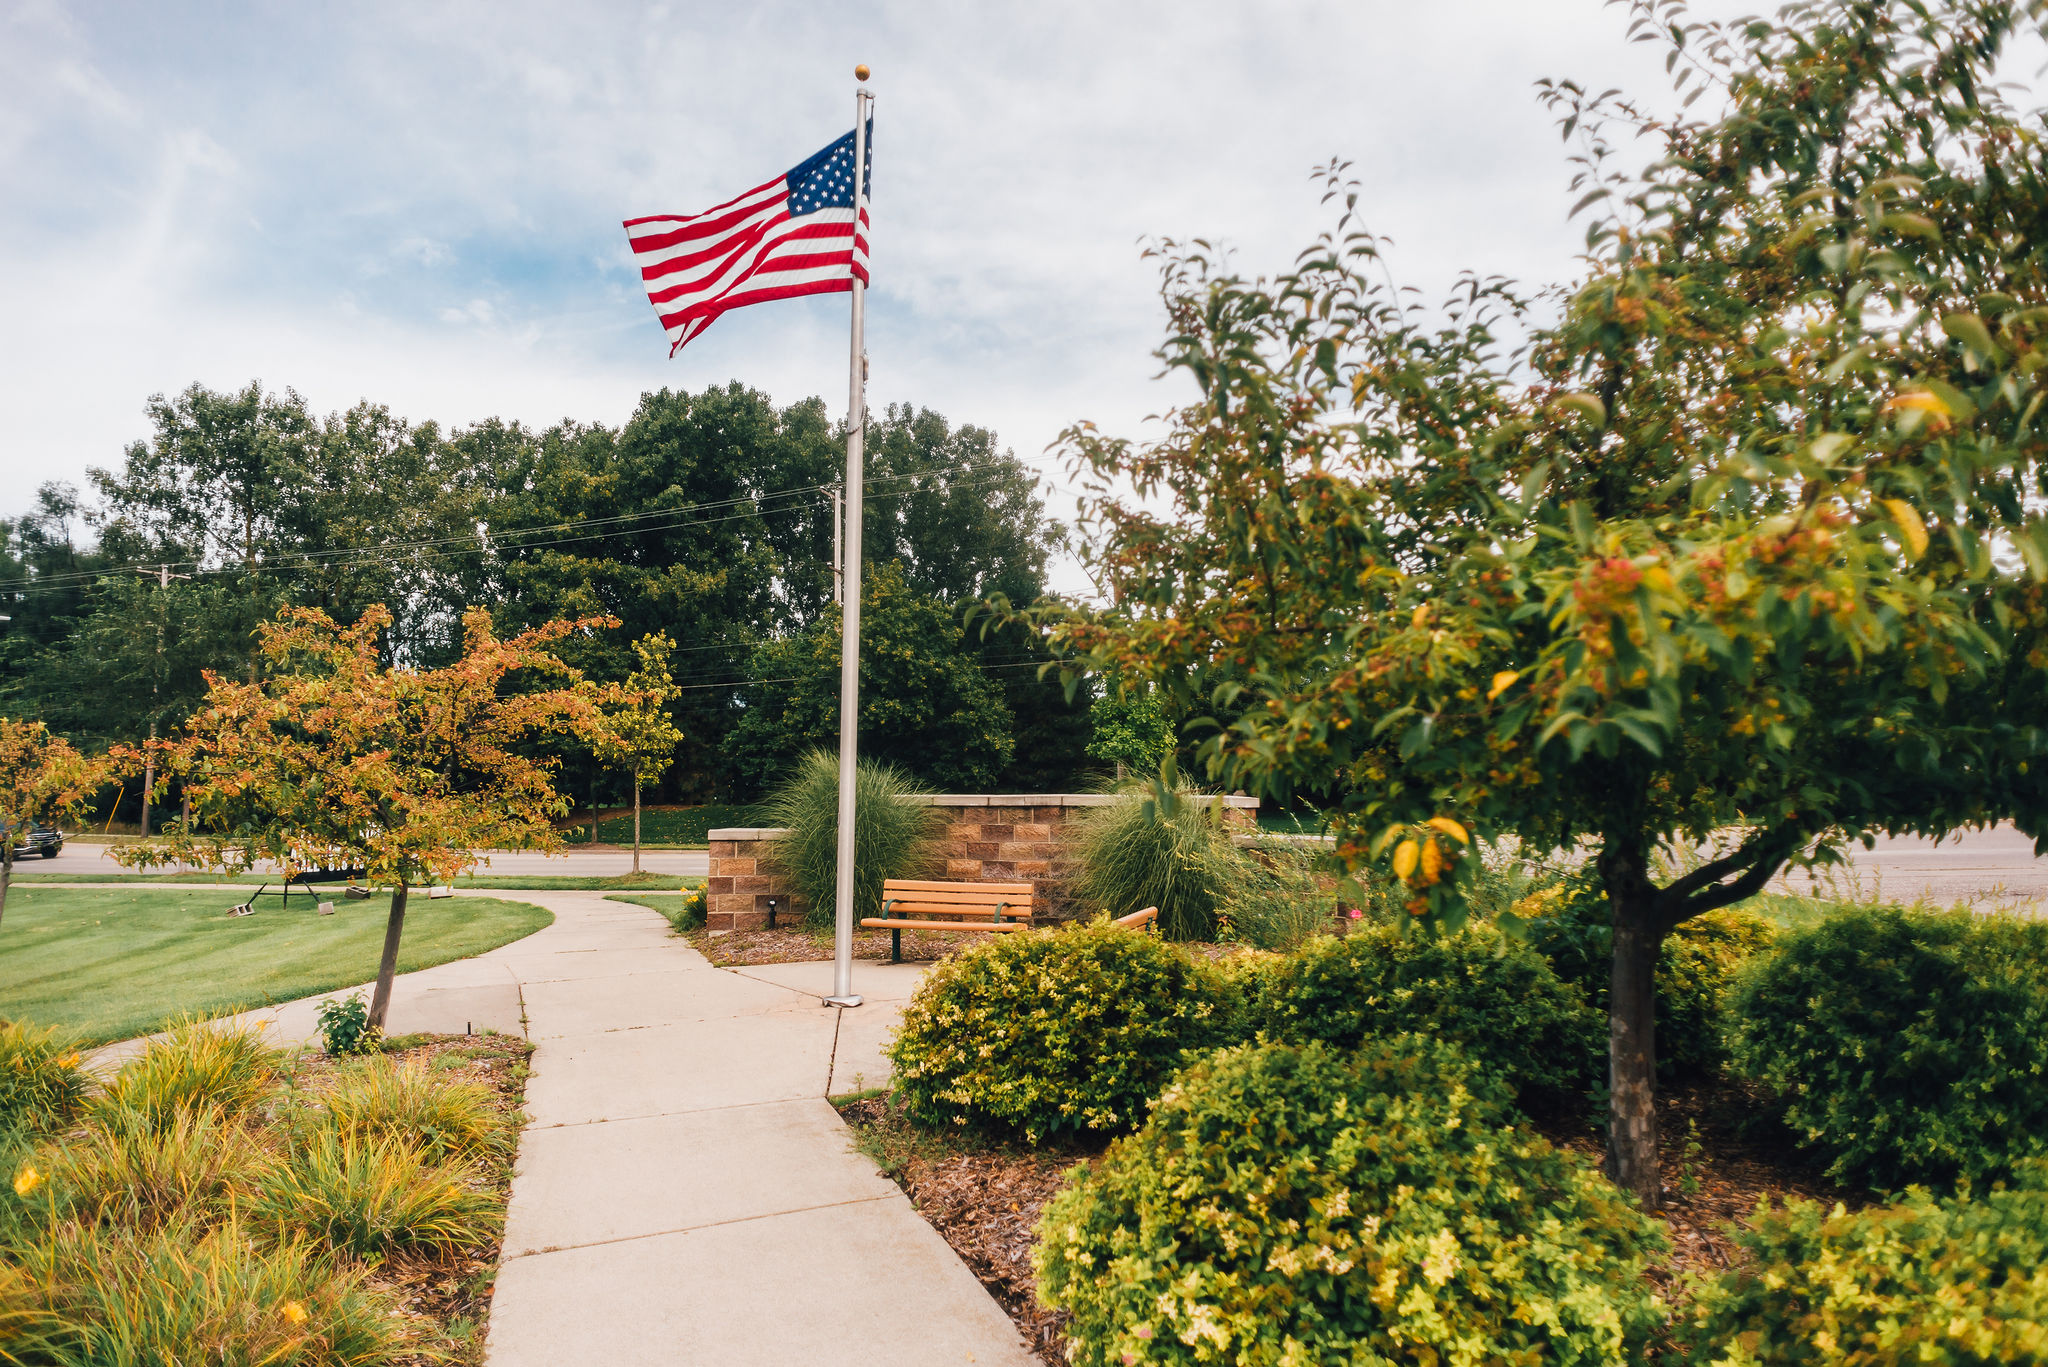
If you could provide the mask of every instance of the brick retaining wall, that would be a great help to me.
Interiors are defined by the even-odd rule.
[[[1117,798],[1102,794],[938,795],[913,800],[946,809],[946,823],[939,836],[935,878],[983,882],[1031,881],[1038,886],[1038,905],[1055,916],[1066,910],[1059,887],[1076,862],[1070,825],[1083,809],[1111,804]],[[725,828],[709,831],[708,928],[714,932],[765,927],[771,898],[776,902],[777,925],[796,923],[806,904],[772,863],[773,845],[785,832],[772,828]],[[1246,797],[1224,798],[1234,820],[1249,825],[1259,801]]]

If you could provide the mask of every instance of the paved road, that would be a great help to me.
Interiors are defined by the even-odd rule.
[[[2034,856],[2032,840],[2007,825],[1988,830],[1968,832],[1940,843],[1915,838],[1878,840],[1875,850],[1852,849],[1850,869],[1833,874],[1841,889],[1891,901],[1909,901],[1922,897],[1943,904],[1978,899],[1992,903],[2048,901],[2048,860]],[[1781,881],[1790,891],[1807,892],[1811,885],[1806,875],[1793,875]]]
[[[566,876],[587,877],[614,876],[631,872],[632,850],[601,848],[593,850],[576,849],[552,857],[530,852],[497,852],[490,855],[488,865],[475,871],[481,876]],[[17,863],[18,871],[83,874],[126,872],[110,856],[111,845],[72,840],[55,859],[32,858]],[[702,850],[642,850],[642,870],[664,874],[702,876],[708,872],[708,853]]]

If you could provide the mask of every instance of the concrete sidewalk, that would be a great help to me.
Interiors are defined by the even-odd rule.
[[[489,1335],[489,1367],[794,1364],[811,1361],[864,1364],[1034,1365],[1007,1316],[894,1185],[857,1154],[825,1095],[887,1080],[881,1048],[920,972],[916,966],[858,965],[855,982],[869,1004],[848,1012],[822,1005],[830,966],[809,964],[715,970],[651,912],[590,893],[521,893],[556,913],[555,925],[470,963],[504,968],[516,980],[536,1053]]]

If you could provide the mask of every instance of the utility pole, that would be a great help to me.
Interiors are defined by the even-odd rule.
[[[149,743],[145,751],[145,771],[142,791],[141,834],[145,839],[150,835],[155,763],[154,743],[157,737],[159,702],[164,653],[166,648],[166,606],[160,592],[156,648],[156,666],[152,672],[152,700],[149,717]],[[168,563],[159,565],[155,575],[160,591],[167,591],[172,580],[191,579],[191,574],[172,574]],[[150,571],[137,567],[135,573],[149,576]]]

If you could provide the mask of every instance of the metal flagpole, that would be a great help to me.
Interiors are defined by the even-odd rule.
[[[848,434],[841,542],[842,666],[841,670],[839,786],[835,904],[835,952],[833,994],[825,1000],[835,1006],[855,1007],[863,1001],[851,988],[851,955],[854,918],[856,781],[861,595],[865,360],[863,343],[864,285],[857,273],[851,280],[851,341]],[[859,217],[865,205],[867,124],[873,98],[864,85],[857,87],[853,169],[855,241],[864,236]],[[857,80],[866,81],[868,68],[856,67]]]

